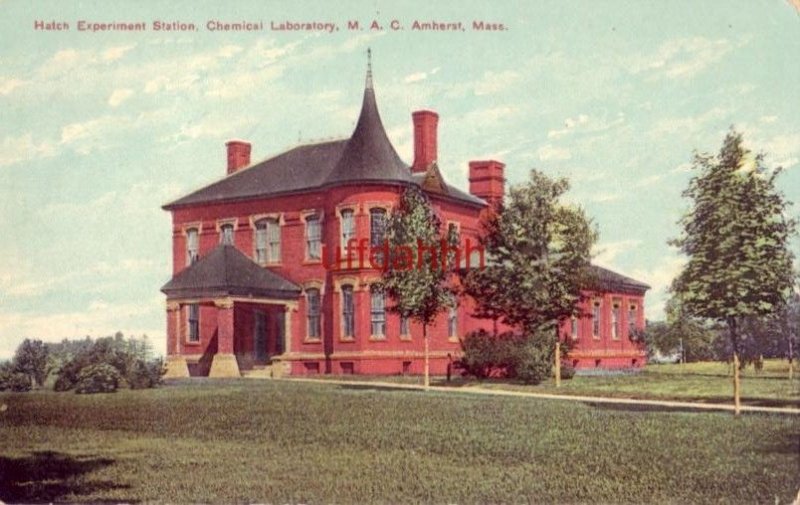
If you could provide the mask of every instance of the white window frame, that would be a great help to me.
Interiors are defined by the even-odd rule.
[[[185,229],[186,245],[186,267],[190,266],[196,262],[199,258],[200,235],[200,231],[199,227],[192,226]],[[191,239],[193,235],[194,240]]]
[[[370,290],[370,334],[372,339],[382,340],[386,338],[386,306],[385,293],[377,288],[373,287]],[[380,304],[376,304],[376,300],[380,300]]]
[[[200,342],[200,307],[198,303],[191,303],[186,305],[186,335],[185,339],[187,343],[195,344]]]
[[[323,233],[322,226],[322,216],[318,213],[310,213],[304,217],[305,225],[305,250],[306,260],[316,262],[322,260],[322,237]],[[310,223],[316,223],[318,231],[318,237],[312,237]]]
[[[592,309],[592,335],[593,339],[599,340],[601,337],[600,333],[602,332],[602,320],[601,322],[602,314],[602,304],[599,300],[593,302]]]
[[[321,340],[321,332],[322,326],[321,321],[322,313],[321,315],[322,293],[320,288],[314,287],[305,289],[306,303],[306,328],[307,340],[316,341]],[[312,297],[310,296],[312,292],[316,292],[316,308],[312,303]],[[313,307],[317,310],[312,311]]]
[[[342,334],[342,339],[351,340],[355,338],[355,299],[354,301],[355,290],[354,285],[346,284],[341,286],[340,290],[341,298],[341,310],[342,324],[341,328]],[[349,312],[347,301],[349,297]],[[348,333],[348,320],[350,328]]]

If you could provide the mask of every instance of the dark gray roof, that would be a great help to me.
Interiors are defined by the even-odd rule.
[[[168,209],[187,205],[246,199],[264,196],[314,189],[322,185],[326,176],[340,158],[348,140],[338,140],[329,142],[299,146],[228,176],[223,179],[168,204],[163,208]]]
[[[349,139],[300,146],[239,171],[165,205],[165,210],[198,204],[243,200],[289,193],[297,193],[317,190],[327,186],[361,184],[375,182],[399,185],[420,184],[421,180],[412,174],[409,166],[401,160],[388,138],[379,114],[371,81],[369,80],[364,92],[361,111],[355,130]],[[448,185],[449,190],[444,197],[479,206],[487,205],[484,201]]]
[[[618,292],[628,292],[643,293],[651,287],[647,284],[642,282],[602,267],[596,265],[592,265],[590,274],[592,287],[603,291]]]
[[[487,205],[484,200],[460,189],[445,182],[445,184],[447,191],[445,197],[449,197],[464,201],[468,201],[477,205]],[[421,185],[427,175],[424,173],[415,173],[411,175],[416,185]]]
[[[258,265],[232,245],[219,245],[206,256],[201,258],[197,262],[175,275],[161,290],[169,297],[207,297],[231,295],[242,296],[254,296],[289,300],[298,298],[301,290],[299,286],[285,278]]]
[[[400,158],[388,138],[377,108],[374,91],[368,84],[364,92],[361,111],[356,127],[340,158],[326,179],[326,184],[353,183],[360,183],[370,181],[412,182],[410,169]]]

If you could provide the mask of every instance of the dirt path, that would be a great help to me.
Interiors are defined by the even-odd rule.
[[[648,400],[591,396],[565,395],[542,393],[488,389],[477,386],[462,387],[458,388],[437,386],[431,386],[428,390],[439,392],[534,398],[620,405],[659,407],[671,409],[683,409],[711,411],[734,411],[733,404],[689,402],[662,400]],[[425,390],[422,385],[393,383],[389,382],[323,379],[299,378],[284,378],[279,380],[323,384],[340,385],[386,389]],[[787,407],[774,407],[741,405],[741,413],[774,413],[796,415],[800,415],[800,409]]]

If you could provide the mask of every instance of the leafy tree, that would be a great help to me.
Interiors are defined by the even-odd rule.
[[[36,383],[40,387],[43,385],[48,373],[48,346],[39,340],[35,340],[25,339],[17,348],[12,362],[16,371],[26,375],[32,383]]]
[[[780,170],[769,171],[763,165],[764,154],[754,155],[743,146],[742,135],[731,128],[718,155],[700,154],[695,156],[693,169],[700,171],[690,182],[683,195],[691,200],[691,208],[680,222],[683,228],[682,236],[672,241],[688,258],[687,264],[673,283],[672,290],[680,297],[682,306],[689,315],[718,321],[725,324],[733,351],[734,371],[734,401],[737,415],[740,407],[739,376],[738,366],[742,347],[740,328],[745,317],[772,315],[785,305],[794,283],[794,276],[789,241],[795,230],[795,221],[787,216],[788,203],[774,185]]]
[[[715,323],[710,323],[706,320],[690,317],[682,308],[677,298],[673,297],[666,304],[666,321],[647,324],[646,335],[648,347],[651,351],[656,351],[663,355],[668,355],[683,350],[685,359],[689,362],[707,360],[716,358],[714,343],[719,335],[719,329]]]
[[[591,249],[599,234],[581,208],[564,204],[559,201],[569,188],[569,183],[565,178],[552,179],[537,170],[531,170],[529,183],[510,187],[507,203],[485,214],[482,241],[489,263],[485,268],[468,271],[463,278],[464,291],[474,299],[477,305],[476,316],[491,318],[519,328],[525,335],[534,335],[538,346],[558,352],[558,327],[561,322],[574,316],[581,317],[579,303],[584,297],[582,290],[589,284]]]
[[[403,317],[416,321],[422,325],[424,346],[424,386],[429,388],[429,345],[428,328],[440,313],[455,304],[454,288],[451,281],[452,273],[451,267],[456,268],[455,249],[458,244],[458,237],[452,233],[445,237],[440,234],[441,221],[434,212],[426,195],[419,188],[411,186],[405,190],[396,209],[387,221],[386,237],[391,247],[391,255],[384,270],[381,288],[392,298],[394,305],[389,308]],[[443,244],[448,244],[449,251],[445,255],[446,261],[442,261]]]

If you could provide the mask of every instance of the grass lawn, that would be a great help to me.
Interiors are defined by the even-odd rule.
[[[800,417],[749,414],[736,419],[728,413],[696,413],[613,407],[547,400],[482,396],[263,380],[194,380],[169,384],[161,389],[86,396],[41,391],[25,394],[0,393],[0,447],[0,499],[7,502],[87,501],[385,503],[657,502],[688,503],[789,503],[800,486]]]
[[[730,365],[717,362],[701,362],[682,365],[678,364],[648,365],[641,372],[612,375],[591,376],[579,375],[570,380],[562,381],[562,387],[556,388],[552,379],[536,386],[525,385],[512,381],[495,379],[480,381],[462,378],[456,375],[449,384],[443,377],[434,377],[431,384],[439,386],[466,387],[479,386],[485,388],[559,394],[588,395],[627,398],[690,401],[716,403],[732,403],[733,388]],[[793,381],[788,381],[788,363],[784,360],[767,360],[763,370],[757,374],[751,366],[742,372],[742,402],[746,405],[755,405],[785,407],[800,407],[800,371],[797,364]],[[415,384],[421,384],[421,377],[411,377],[320,376],[319,378],[386,381]]]

